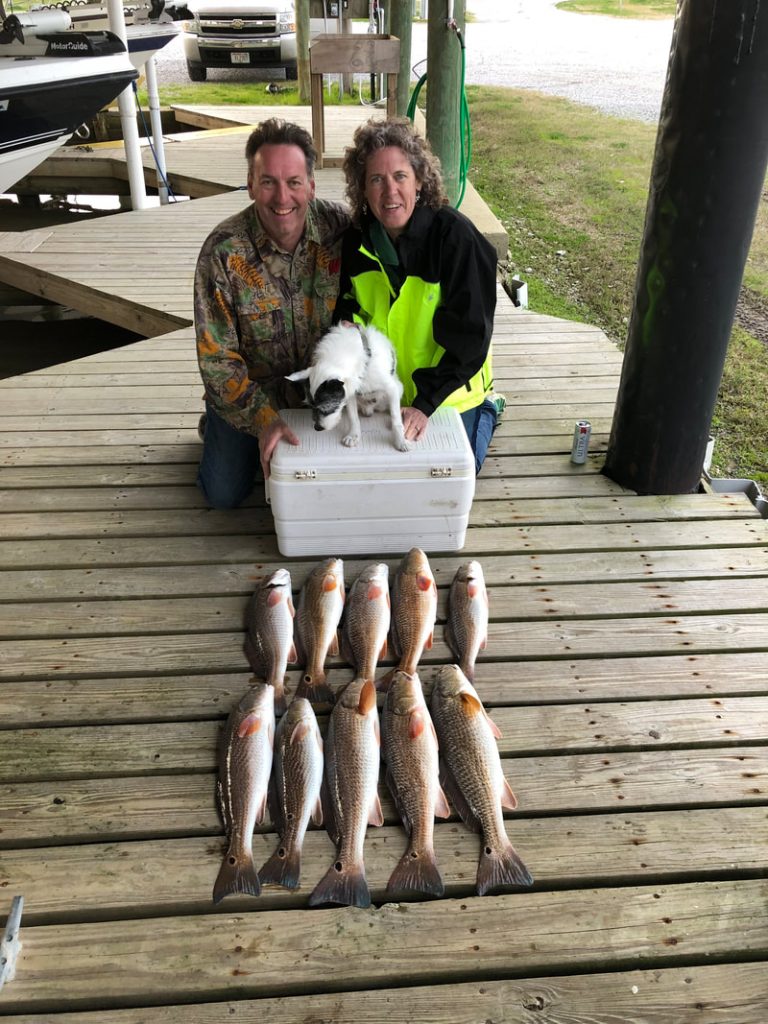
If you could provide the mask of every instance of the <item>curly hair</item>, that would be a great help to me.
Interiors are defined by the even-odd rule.
[[[431,150],[428,143],[406,118],[392,118],[383,120],[372,119],[357,128],[353,137],[353,145],[346,148],[342,167],[346,181],[346,195],[351,209],[354,222],[359,224],[366,208],[365,189],[367,160],[375,151],[392,146],[400,148],[408,159],[420,184],[419,205],[428,206],[436,209],[449,202],[443,184],[439,160]]]
[[[260,148],[265,145],[297,145],[305,155],[308,177],[312,179],[317,155],[311,135],[303,128],[293,123],[277,118],[271,118],[258,124],[248,137],[245,150],[245,155],[249,168],[254,157]]]

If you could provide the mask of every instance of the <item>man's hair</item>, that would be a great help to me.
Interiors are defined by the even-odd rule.
[[[354,222],[359,223],[365,208],[366,161],[375,151],[392,146],[400,148],[408,160],[417,178],[421,181],[419,204],[436,209],[449,202],[443,186],[439,159],[431,150],[428,143],[415,129],[407,118],[392,118],[385,120],[370,120],[356,129],[353,138],[353,146],[346,149],[342,167],[346,180],[346,194],[351,208]]]
[[[305,155],[308,177],[312,178],[317,155],[311,135],[303,128],[298,125],[275,118],[271,118],[258,124],[247,139],[245,154],[249,168],[254,157],[260,148],[265,145],[294,145],[299,147]]]

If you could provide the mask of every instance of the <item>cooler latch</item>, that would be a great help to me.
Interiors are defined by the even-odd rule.
[[[298,480],[313,480],[317,478],[317,471],[313,469],[309,469],[307,470],[297,470],[294,474],[294,478]]]
[[[444,467],[435,467],[431,468],[430,473],[431,477],[436,478],[446,478],[452,476],[452,466],[446,466]]]

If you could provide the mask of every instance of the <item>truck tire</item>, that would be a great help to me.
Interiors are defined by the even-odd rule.
[[[298,69],[295,65],[293,66],[286,66],[285,70],[285,74],[286,80],[291,81],[297,80],[298,76]]]
[[[194,82],[205,82],[207,77],[207,70],[205,66],[199,63],[187,61],[187,68],[189,79]]]

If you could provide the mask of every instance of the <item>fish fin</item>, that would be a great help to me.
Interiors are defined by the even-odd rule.
[[[483,844],[477,872],[477,895],[482,896],[492,889],[510,886],[529,886],[533,884],[533,878],[510,842],[499,851],[493,850],[487,845]]]
[[[393,668],[380,678],[376,684],[376,689],[380,692],[386,693],[388,690],[394,677],[394,675],[397,669]]]
[[[296,612],[291,593],[289,594],[286,601],[291,617],[295,618]]]
[[[324,816],[322,800],[319,796],[317,802],[313,810],[311,817],[312,822],[317,826],[321,826],[323,824]]]
[[[474,693],[470,693],[466,691],[461,691],[459,697],[464,713],[469,717],[473,717],[479,713],[485,713],[485,710],[480,700]]]
[[[333,904],[358,907],[364,909],[371,905],[370,894],[362,863],[346,866],[337,858],[309,896],[309,906],[316,906],[326,904]]]
[[[386,637],[385,637],[381,648],[378,656],[378,660],[382,660],[387,657],[388,649],[388,642]]]
[[[298,664],[299,658],[295,643],[292,643],[289,651],[287,661],[291,664]]]
[[[374,826],[382,826],[384,823],[384,819],[381,805],[378,793],[374,796],[368,815],[368,824]]]
[[[485,712],[486,721],[487,720],[491,730],[491,732],[495,739],[501,739],[502,735],[501,731],[497,725],[489,715]]]
[[[434,634],[434,630],[431,630],[425,642],[424,646],[426,650],[431,650],[433,647]]]
[[[393,616],[390,624],[389,638],[393,654],[397,658],[401,658],[402,650],[397,630],[397,622],[396,617]]]
[[[304,674],[296,689],[295,697],[303,697],[309,700],[311,704],[335,704],[335,695],[331,687],[324,682],[325,676],[323,675],[322,679],[315,682],[312,676]]]
[[[445,819],[449,817],[451,813],[450,807],[445,793],[442,788],[439,787],[435,802],[434,815],[439,818]]]
[[[480,643],[480,649],[484,651],[487,647],[487,633],[483,638]]]
[[[301,852],[300,848],[289,849],[281,842],[277,849],[258,872],[259,881],[262,885],[270,883],[284,886],[289,889],[294,889],[299,886],[301,863]]]
[[[255,815],[255,824],[261,825],[264,821],[267,808],[267,794],[266,791],[256,808]]]
[[[426,727],[426,723],[424,715],[419,709],[411,712],[409,719],[409,738],[413,740],[419,737],[424,731]]]
[[[288,741],[290,745],[297,745],[306,737],[310,730],[311,726],[309,722],[298,722],[294,728]]]
[[[357,709],[359,714],[363,716],[367,715],[372,709],[376,707],[376,686],[370,681],[366,681],[361,688]]]
[[[474,665],[467,663],[462,662],[459,666],[466,677],[471,683],[474,683]]]
[[[440,781],[444,792],[447,796],[464,823],[471,831],[480,832],[481,828],[477,818],[464,797],[452,773],[443,759],[440,759]]]
[[[327,782],[324,776],[321,786],[320,796],[323,822],[327,833],[334,845],[338,845],[340,838],[335,816],[332,799]]]
[[[217,803],[220,815],[226,831],[228,832],[230,827],[226,804],[224,797],[224,788],[221,780],[217,779],[216,788]]]
[[[339,640],[338,631],[335,631],[332,638],[327,652],[334,656],[338,656],[340,652],[340,647]]]
[[[228,850],[223,861],[213,889],[213,903],[217,905],[225,896],[237,893],[259,896],[262,888],[251,855],[240,861]]]
[[[508,780],[505,777],[504,780],[501,795],[501,801],[502,807],[511,810],[517,809],[518,803],[517,799],[509,784]]]
[[[445,889],[443,879],[438,867],[433,849],[417,851],[410,846],[392,873],[386,887],[386,892],[393,893],[407,891],[413,891],[440,897],[444,895]]]

